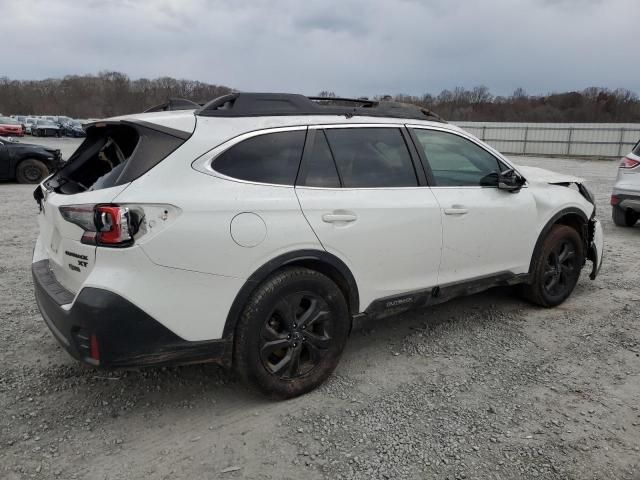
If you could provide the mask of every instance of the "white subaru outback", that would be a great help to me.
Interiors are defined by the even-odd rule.
[[[599,272],[603,247],[602,229],[595,215],[594,199],[580,179],[535,168],[518,167],[492,148],[429,111],[402,104],[360,100],[308,98],[300,95],[236,93],[217,99],[197,109],[143,113],[96,122],[87,128],[87,137],[65,166],[38,186],[34,193],[39,209],[40,234],[35,246],[32,269],[38,306],[53,335],[76,359],[92,365],[108,367],[212,361],[233,364],[242,377],[268,394],[282,398],[302,394],[321,384],[336,366],[356,316],[384,316],[423,307],[496,286],[518,284],[527,300],[546,307],[558,305],[570,295],[588,258],[592,263],[591,279]]]

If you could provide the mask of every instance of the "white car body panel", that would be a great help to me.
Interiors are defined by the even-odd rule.
[[[126,249],[97,248],[96,265],[83,286],[103,289],[117,294],[130,301],[183,339],[193,341],[221,338],[227,314],[237,292],[245,282],[241,279],[201,273],[177,268],[169,268],[156,265],[146,256],[141,247],[134,246]]]
[[[325,249],[345,262],[354,273],[359,289],[361,306],[363,310],[374,300],[438,285],[438,269],[440,261],[442,237],[440,208],[430,188],[421,187],[411,188],[334,189],[296,187],[297,192],[303,212]],[[331,215],[336,215],[337,221],[332,221]],[[340,221],[340,216],[344,216],[347,221]]]
[[[522,188],[517,194],[495,188],[479,187],[434,187],[432,190],[442,209],[443,227],[443,246],[439,280],[440,284],[449,284],[505,272],[519,274],[528,272],[531,253],[537,239],[535,232],[537,224],[531,221],[536,218],[536,202],[529,188]]]
[[[640,197],[640,165],[633,168],[619,168],[613,190],[613,194],[631,195]],[[640,162],[640,155],[631,152],[625,156],[627,157]],[[640,198],[634,202],[634,209],[640,212]],[[640,146],[635,148],[640,152]]]

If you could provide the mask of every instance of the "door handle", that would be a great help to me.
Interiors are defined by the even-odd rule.
[[[347,213],[331,213],[329,214],[323,214],[322,219],[325,223],[353,222],[358,219],[355,214]]]
[[[460,205],[454,205],[450,208],[445,208],[443,212],[447,215],[463,215],[467,214],[469,210],[466,208]]]

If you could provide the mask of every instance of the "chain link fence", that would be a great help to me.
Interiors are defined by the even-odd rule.
[[[580,156],[619,157],[629,152],[640,139],[640,124],[561,124],[527,123],[467,122],[455,122],[458,126],[491,145],[502,153],[520,155]]]

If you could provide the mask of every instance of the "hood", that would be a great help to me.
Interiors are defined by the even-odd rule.
[[[27,143],[17,142],[12,142],[4,144],[9,147],[16,148],[23,148],[31,150],[42,150],[50,152],[55,153],[57,149],[51,147],[47,147],[40,145]]]
[[[576,183],[583,183],[584,179],[579,177],[563,174],[548,170],[536,167],[524,166],[517,166],[518,172],[522,174],[527,181],[553,184]]]

